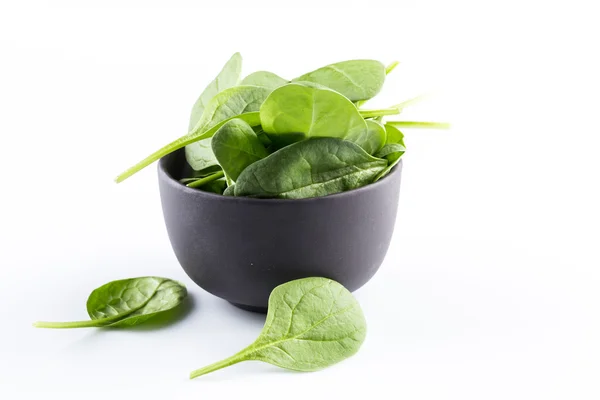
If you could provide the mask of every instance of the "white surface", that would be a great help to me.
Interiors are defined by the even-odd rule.
[[[205,8],[153,8],[77,8],[78,2],[15,2],[0,5],[0,133],[1,137],[0,258],[0,399],[193,398],[240,398],[533,399],[598,399],[599,355],[599,164],[597,23],[589,3],[570,2],[563,9],[544,2],[501,3],[496,9],[455,2],[399,6],[397,2],[330,2],[303,2],[302,8],[250,7],[228,11]],[[188,382],[189,371],[229,355],[251,342],[261,329],[263,318],[236,309],[196,287],[183,273],[171,252],[161,216],[154,166],[117,186],[111,180],[118,172],[185,131],[189,110],[200,91],[235,50],[243,52],[245,73],[266,68],[289,78],[324,64],[350,58],[372,58],[403,61],[374,105],[392,104],[431,89],[441,89],[443,96],[406,113],[405,118],[451,120],[451,132],[408,131],[398,224],[388,256],[376,277],[356,293],[368,320],[368,338],[358,355],[330,369],[311,374],[291,373],[257,362],[243,364]],[[85,302],[90,290],[112,279],[153,274],[176,278],[187,283],[195,305],[186,318],[171,326],[116,331],[86,330],[35,330],[30,324],[34,321],[86,319]]]

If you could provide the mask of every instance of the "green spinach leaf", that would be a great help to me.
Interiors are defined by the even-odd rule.
[[[273,73],[266,71],[257,71],[247,76],[242,80],[241,85],[250,85],[264,87],[273,90],[290,82],[289,81]]]
[[[240,78],[242,61],[240,53],[235,53],[225,65],[217,76],[204,90],[192,108],[189,124],[188,131],[193,130],[203,114],[204,110],[211,100],[219,93],[224,90],[237,85]],[[191,144],[186,147],[186,158],[190,164],[196,170],[198,170],[212,166],[217,165],[216,159],[212,153],[211,146],[211,139],[209,138]]]
[[[308,73],[292,80],[294,82],[304,81],[317,83],[328,87],[340,93],[352,101],[358,101],[370,99],[379,93],[384,83],[386,75],[386,68],[381,62],[373,60],[350,60],[329,65]]]
[[[210,182],[204,185],[200,188],[202,191],[214,193],[221,195],[223,194],[227,187],[226,179],[222,178],[216,180],[212,182]]]
[[[227,175],[234,181],[236,181],[241,172],[248,166],[253,163],[268,156],[268,152],[250,125],[239,119],[233,119],[224,124],[215,134],[212,139],[212,149],[219,163]]]
[[[374,155],[377,157],[384,158],[388,161],[388,165],[382,172],[377,175],[373,181],[375,182],[382,178],[390,172],[393,167],[397,165],[406,149],[404,143],[404,135],[397,128],[392,125],[386,124],[385,126],[387,134],[387,144]]]
[[[386,144],[398,143],[404,147],[405,147],[404,142],[404,135],[399,129],[392,125],[388,123],[385,124],[386,136]]]
[[[347,98],[332,90],[325,88],[305,85],[300,83],[292,83],[274,90],[266,99],[260,109],[260,116],[263,129],[278,148],[311,137],[337,137],[352,141],[360,141],[365,139],[367,134],[367,125],[358,110]]]
[[[309,140],[298,142],[278,150],[267,157],[250,165],[240,174],[235,186],[235,196],[243,196],[267,198],[305,198],[323,196],[357,188],[368,184],[382,171],[387,167],[387,161],[373,157],[356,144],[345,140],[334,138],[314,138]]]
[[[181,304],[187,293],[185,286],[180,283],[169,279],[157,277],[141,277],[110,282],[94,290],[89,297],[87,303],[87,311],[92,320],[86,321],[64,322],[38,322],[33,325],[40,328],[56,328],[111,327],[119,327],[136,325],[144,322],[157,314],[171,309]]]
[[[224,90],[237,85],[241,76],[242,58],[240,53],[235,53],[228,61],[214,80],[206,87],[193,106],[189,123],[188,131],[190,131],[194,128],[201,117],[208,103],[220,92]]]
[[[257,340],[245,349],[226,359],[192,372],[189,378],[194,378],[235,364],[243,361],[254,360],[266,362],[284,368],[299,371],[314,371],[328,367],[353,355],[358,351],[366,336],[366,322],[359,304],[349,291],[340,284],[330,279],[313,277],[292,281],[276,287],[270,295],[265,325]]]
[[[225,177],[225,174],[223,170],[221,170],[207,176],[200,178],[186,184],[186,186],[190,187],[191,188],[198,188],[202,187],[219,179]]]
[[[268,95],[271,90],[267,88],[254,86],[236,86],[218,93],[207,105],[202,116],[197,122],[195,130],[204,130],[211,127],[220,122],[237,115],[254,111],[258,111],[261,105]],[[187,160],[194,170],[200,170],[217,164],[217,160],[212,151],[211,138],[207,138],[196,142],[187,146],[185,151]]]
[[[365,139],[361,141],[361,147],[370,154],[374,154],[378,151],[385,145],[387,136],[385,127],[379,122],[374,120],[366,120],[368,130]]]
[[[230,185],[224,190],[223,195],[226,196],[235,196],[235,182],[234,184]]]
[[[118,183],[123,181],[159,159],[192,143],[194,143],[200,140],[212,137],[217,130],[225,123],[229,120],[236,118],[242,119],[252,126],[256,126],[260,125],[260,116],[259,112],[248,112],[243,114],[233,116],[220,122],[209,128],[204,130],[200,129],[196,131],[181,137],[161,148],[148,156],[133,166],[129,168],[116,177],[115,180]]]

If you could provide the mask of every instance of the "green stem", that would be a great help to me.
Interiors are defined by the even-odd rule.
[[[388,109],[368,110],[359,110],[360,113],[363,118],[369,118],[381,116],[392,115],[396,115],[400,113],[400,110],[396,108],[386,108]]]
[[[187,184],[186,186],[192,188],[197,188],[202,186],[207,183],[211,182],[220,178],[224,176],[224,172],[223,171],[219,171],[215,173],[206,177],[200,178],[193,182]]]
[[[388,75],[399,65],[399,62],[397,61],[393,61],[392,63],[387,66],[385,71],[387,76]]]
[[[101,320],[89,320],[87,321],[61,322],[44,322],[42,321],[34,323],[33,326],[39,328],[61,329],[76,328],[99,327],[106,325],[106,323]]]
[[[440,122],[431,122],[409,121],[386,121],[386,124],[388,124],[398,128],[410,128],[433,129],[450,129],[450,123]]]
[[[174,141],[158,150],[122,173],[116,177],[115,181],[119,183],[156,161],[165,156],[188,145],[200,140],[212,137],[217,130],[228,121],[235,118],[239,118],[249,123],[249,125],[254,126],[260,125],[260,116],[259,112],[243,113],[220,122],[209,129],[203,132],[194,131]]]
[[[401,110],[407,107],[428,99],[432,97],[432,93],[427,93],[420,95],[405,101],[393,106],[393,108],[397,108],[397,109]]]
[[[215,371],[238,363],[244,361],[245,361],[243,350],[242,352],[236,354],[230,357],[202,368],[196,370],[190,373],[190,380],[198,377]]]

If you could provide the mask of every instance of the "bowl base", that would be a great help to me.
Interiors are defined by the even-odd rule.
[[[230,302],[229,303],[243,310],[257,313],[266,314],[267,312],[267,308],[265,307],[259,307],[246,305]]]

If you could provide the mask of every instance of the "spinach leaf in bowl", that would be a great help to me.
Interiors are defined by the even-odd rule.
[[[212,148],[214,153],[227,176],[236,181],[241,172],[247,167],[253,163],[268,156],[268,152],[250,125],[239,119],[233,119],[224,124],[215,134],[212,139]]]
[[[292,144],[273,153],[267,157],[252,164],[243,170],[236,182],[234,196],[242,196],[266,198],[288,198],[293,199],[323,196],[357,188],[372,182],[375,177],[387,167],[387,161],[370,155],[363,149],[355,143],[337,138],[314,138]]]
[[[294,79],[293,82],[312,82],[326,86],[340,93],[351,101],[361,101],[370,99],[379,93],[385,81],[386,73],[386,68],[381,62],[374,60],[350,60],[328,65]]]
[[[257,71],[247,76],[242,80],[241,85],[250,85],[264,87],[273,90],[290,82],[289,81],[273,73],[266,71]]]
[[[368,129],[365,121],[352,102],[337,92],[324,87],[309,86],[301,83],[292,83],[281,87],[275,90],[269,95],[260,108],[260,117],[262,127],[276,146],[281,147],[311,137],[337,137],[349,140],[358,140],[365,137]]]

